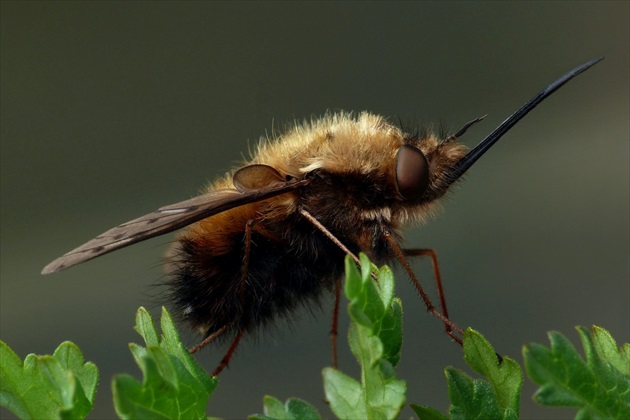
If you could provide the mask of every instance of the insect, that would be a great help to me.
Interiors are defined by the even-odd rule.
[[[335,297],[332,331],[333,363],[336,364],[336,332],[344,254],[349,254],[357,261],[357,253],[364,252],[377,264],[400,262],[407,272],[429,311],[442,320],[449,335],[460,344],[462,329],[449,319],[434,251],[427,249],[405,249],[401,247],[400,229],[405,224],[424,221],[434,211],[439,200],[485,152],[533,108],[571,79],[601,61],[602,56],[575,68],[548,86],[507,119],[468,153],[457,139],[481,117],[469,122],[453,135],[442,138],[430,133],[410,134],[379,116],[365,112],[359,114],[337,113],[294,127],[279,138],[263,141],[250,161],[212,184],[203,195],[165,207],[113,228],[50,263],[43,269],[42,274],[56,272],[143,240],[187,227],[167,254],[165,267],[169,278],[172,311],[182,321],[197,330],[204,338],[191,352],[217,339],[232,339],[229,349],[213,374],[218,374],[228,363],[242,336],[289,314],[300,305],[309,305],[331,291]],[[439,311],[431,302],[407,261],[410,256],[430,256],[433,262],[440,301]]]

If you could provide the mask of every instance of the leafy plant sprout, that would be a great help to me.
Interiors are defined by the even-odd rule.
[[[350,320],[348,344],[362,371],[357,378],[327,366],[322,371],[323,387],[328,404],[322,408],[331,410],[337,418],[399,418],[407,402],[427,397],[410,395],[406,381],[413,372],[406,372],[403,378],[397,366],[401,358],[402,342],[402,301],[396,297],[393,273],[387,266],[376,268],[364,254],[359,254],[361,265],[359,270],[350,256],[345,258],[345,278],[343,290]],[[577,411],[576,418],[630,418],[630,343],[618,347],[613,337],[602,327],[577,327],[586,358],[582,357],[566,337],[555,331],[549,333],[550,347],[535,343],[523,346],[525,372],[539,387],[533,397],[538,404],[551,407],[574,407]],[[139,380],[128,374],[117,374],[111,380],[114,407],[119,418],[175,418],[208,419],[208,403],[218,384],[218,378],[211,376],[192,356],[183,344],[170,314],[164,307],[158,326],[146,309],[138,308],[135,329],[142,338],[143,344],[131,343],[129,348],[144,377]],[[29,354],[23,361],[0,339],[0,405],[21,418],[85,418],[92,410],[99,381],[98,368],[91,362],[86,362],[80,349],[72,342],[64,342],[50,355]],[[411,404],[410,408],[422,419],[477,418],[518,419],[524,372],[514,360],[506,356],[502,364],[497,364],[494,349],[478,331],[467,328],[463,336],[463,358],[477,378],[453,367],[444,368],[450,404],[446,415],[432,406]],[[321,416],[315,406],[293,396],[283,402],[269,395],[264,397],[263,413],[249,416],[251,420],[331,418],[330,414]]]

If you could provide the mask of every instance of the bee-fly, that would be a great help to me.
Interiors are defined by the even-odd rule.
[[[227,364],[243,334],[288,315],[299,305],[308,305],[320,299],[325,291],[332,291],[335,297],[332,331],[334,364],[336,360],[336,335],[343,256],[364,252],[377,264],[399,261],[407,272],[430,312],[442,320],[448,334],[461,344],[461,328],[449,320],[434,252],[428,249],[406,249],[401,247],[400,228],[407,223],[425,221],[448,190],[490,147],[531,110],[564,84],[603,59],[597,58],[576,68],[552,83],[507,119],[468,153],[457,140],[479,118],[468,123],[453,135],[441,139],[433,134],[409,134],[379,116],[366,112],[358,114],[336,113],[293,128],[280,137],[263,141],[250,161],[212,184],[203,195],[165,207],[111,229],[54,261],[43,269],[44,274],[55,272],[140,241],[186,227],[165,258],[173,313],[205,337],[191,352],[218,338],[232,339],[232,345],[214,373],[218,374]],[[440,297],[440,311],[434,306],[411,269],[407,256],[431,256]]]

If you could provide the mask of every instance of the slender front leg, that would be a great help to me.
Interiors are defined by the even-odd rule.
[[[462,339],[453,332],[453,330],[463,335],[463,329],[453,322],[446,316],[437,310],[417,278],[405,256],[404,252],[392,236],[390,232],[386,231],[383,236],[386,241],[388,242],[396,257],[401,263],[411,279],[414,286],[423,300],[426,306],[428,311],[438,318],[441,319],[445,326],[450,337],[459,344],[463,344]]]
[[[319,230],[326,236],[336,245],[343,251],[347,254],[351,256],[357,265],[360,265],[360,261],[358,257],[351,251],[333,234],[324,226],[312,215],[307,211],[301,208],[299,210],[300,214],[304,217]]]
[[[407,256],[413,256],[411,257],[420,256],[418,257],[426,256],[430,257],[432,263],[434,274],[434,278],[437,286],[438,296],[439,296],[442,313],[446,318],[449,318],[445,296],[442,284],[440,272],[436,252],[432,249],[402,249],[403,253]],[[451,329],[449,325],[445,324],[446,332],[450,334]]]
[[[338,363],[337,352],[338,320],[341,289],[341,277],[335,281],[335,299],[331,332],[331,343],[332,349],[333,367],[336,368]],[[331,232],[312,215],[307,211],[303,209],[299,209],[300,214],[327,237],[344,252],[348,255],[352,257],[356,264],[360,266],[360,259],[351,251]],[[373,278],[376,280],[376,275],[372,274]]]
[[[440,272],[437,257],[437,255],[433,249],[401,249],[406,256],[430,256],[432,263],[434,272],[434,276],[438,291],[442,313],[446,319],[450,319],[448,314],[445,295],[442,284]],[[454,336],[451,328],[451,324],[445,322],[444,324],[446,333],[459,343],[459,337]],[[501,364],[503,359],[499,353],[495,353],[499,364]]]
[[[304,217],[319,230],[333,242],[337,246],[354,260],[358,267],[360,267],[361,263],[358,257],[350,250],[331,232],[323,225],[312,215],[307,211],[301,208],[299,210],[300,214]],[[375,280],[378,280],[376,274],[372,273],[371,277]]]

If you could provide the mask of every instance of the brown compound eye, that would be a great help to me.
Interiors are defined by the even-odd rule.
[[[419,200],[423,195],[429,183],[429,164],[426,157],[418,148],[408,145],[404,145],[399,149],[397,154],[396,175],[396,182],[398,190],[402,197],[408,200]]]

